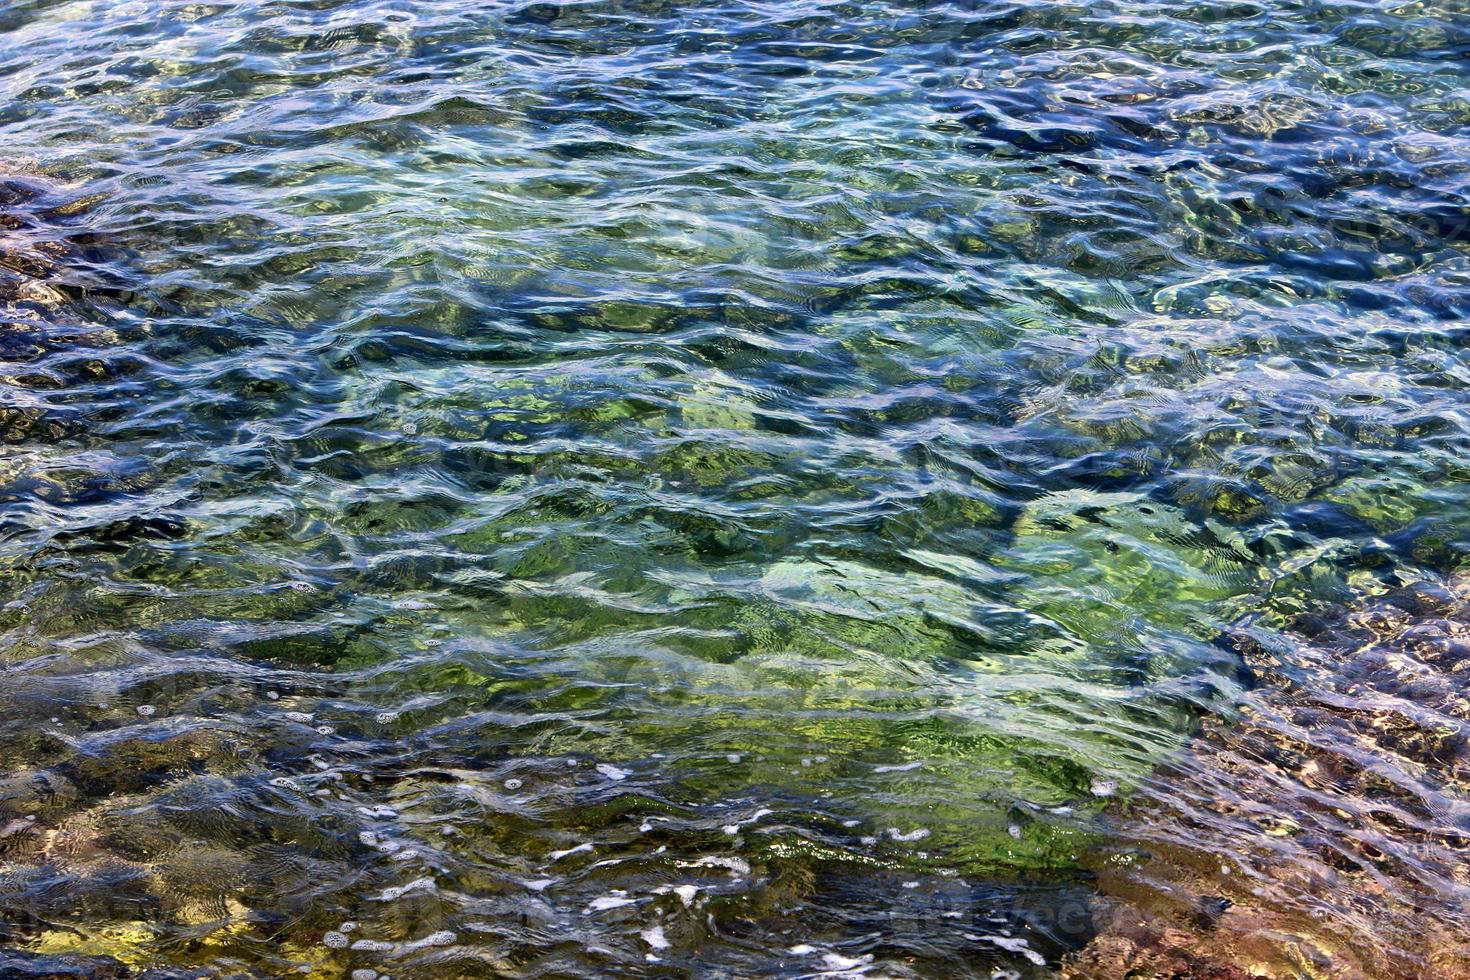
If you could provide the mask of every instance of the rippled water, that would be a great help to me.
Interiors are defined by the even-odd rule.
[[[1461,566],[1469,540],[1470,18],[1460,1],[1426,2],[658,2],[20,0],[0,10],[0,387],[1,615],[0,937],[11,951],[99,956],[220,976],[732,975],[1044,976],[1091,937],[1098,859],[1133,832],[1118,805],[1136,791],[1178,809],[1210,774],[1210,733],[1259,703],[1260,662],[1220,637],[1245,620],[1255,636]],[[1436,921],[1463,922],[1456,873],[1424,861]]]

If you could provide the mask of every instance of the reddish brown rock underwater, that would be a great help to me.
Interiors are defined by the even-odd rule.
[[[1065,978],[1205,980],[1304,977],[1344,980],[1449,980],[1470,977],[1470,665],[1470,577],[1443,584],[1422,583],[1362,602],[1332,617],[1302,617],[1282,636],[1244,629],[1234,638],[1258,686],[1247,695],[1237,720],[1212,720],[1186,754],[1154,777],[1115,818],[1120,840],[1129,842],[1098,857],[1101,898],[1094,912],[1099,935],[1062,970]]]

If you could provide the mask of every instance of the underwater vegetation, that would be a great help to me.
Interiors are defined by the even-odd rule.
[[[27,0],[0,12],[0,802],[0,976],[397,978],[627,976],[1103,977],[1120,968],[1212,977],[1464,976],[1458,669],[1470,511],[1470,109],[1464,12],[1451,2],[950,3],[364,0]]]

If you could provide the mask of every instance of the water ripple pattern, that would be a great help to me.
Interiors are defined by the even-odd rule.
[[[109,957],[129,967],[223,976],[1043,976],[1081,942],[1108,810],[1182,754],[1199,725],[1240,703],[1251,676],[1222,632],[1245,616],[1266,632],[1320,607],[1456,570],[1469,544],[1470,28],[1458,0],[1201,0],[1197,2],[502,0],[16,0],[0,11],[0,746],[0,943],[15,956]]]

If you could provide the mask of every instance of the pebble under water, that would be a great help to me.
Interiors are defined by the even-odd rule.
[[[787,1],[15,0],[0,9],[0,973],[73,967],[85,976],[382,978],[676,976],[1045,977],[1085,969],[1100,892],[1143,874],[1169,891],[1200,880],[1189,848],[1232,851],[1238,880],[1276,864],[1307,870],[1260,893],[1327,923],[1339,946],[1281,960],[1304,976],[1470,976],[1470,963],[1414,947],[1417,926],[1467,935],[1470,794],[1457,791],[1470,750],[1454,679],[1470,619],[1392,601],[1462,581],[1470,530],[1470,15],[1460,0]],[[1352,854],[1264,822],[1252,751],[1280,765],[1279,800],[1315,833],[1353,836]],[[1364,623],[1386,607],[1447,622],[1427,641],[1413,622]],[[1363,901],[1304,903],[1342,871]],[[1367,973],[1334,973],[1333,954],[1356,942]],[[1248,756],[1222,778],[1221,752]]]

